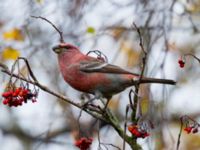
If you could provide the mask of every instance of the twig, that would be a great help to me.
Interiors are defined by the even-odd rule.
[[[119,147],[111,143],[101,143],[102,145],[106,145],[111,146],[119,150],[121,150]]]
[[[140,43],[139,44],[144,54],[146,55],[148,53],[144,50],[143,41],[140,30],[134,22],[133,21],[133,25],[137,32],[139,36]]]
[[[60,37],[60,42],[63,43],[64,43],[63,32],[58,29],[52,22],[45,18],[40,16],[30,16],[37,19],[41,19],[47,22],[52,25],[55,30],[59,33]]]
[[[32,71],[30,66],[26,58],[22,57],[18,57],[18,61],[20,59],[24,60],[24,61],[26,65],[30,75],[35,82],[38,82],[33,72]]]
[[[200,63],[200,58],[199,58],[193,54],[189,53],[183,55],[186,56],[191,56],[195,59]]]
[[[97,135],[98,139],[98,150],[99,150],[103,149],[101,147],[100,135],[99,124],[99,119],[98,122],[98,129],[97,133],[98,137]]]
[[[134,93],[132,88],[129,92],[129,102],[132,109],[133,111],[134,109],[133,105],[134,107],[133,103],[134,104],[132,101],[132,93]]]
[[[178,137],[176,150],[178,150],[180,145],[180,140],[183,126],[183,121],[181,116],[180,121],[181,121],[181,125]]]
[[[124,137],[125,137],[127,125],[127,121],[129,108],[129,105],[127,105],[126,108],[125,120],[124,129]],[[125,150],[125,138],[123,138],[123,150]]]
[[[143,77],[144,71],[146,66],[147,52],[144,50],[143,41],[140,30],[139,29],[133,21],[133,24],[139,36],[140,43],[139,44],[141,48],[141,49],[144,54],[142,61],[142,69],[140,75],[140,77],[136,85],[135,86],[135,92],[136,94],[134,96],[134,106],[133,104],[134,109],[132,117],[136,117],[136,110],[138,102],[138,99],[139,87]]]
[[[4,69],[4,70],[8,70],[8,67],[4,64],[0,62],[0,67]]]
[[[90,53],[94,53],[98,56],[96,57],[102,58],[106,61],[104,62],[108,62],[108,59],[106,55],[100,51],[98,50],[92,50],[86,53],[88,54],[85,55],[89,55]]]
[[[57,93],[45,86],[36,81],[33,81],[20,76],[11,72],[3,65],[1,65],[3,69],[1,71],[8,75],[21,80],[36,86],[42,90],[56,97],[60,100],[62,100],[80,109],[81,109],[91,115],[95,118],[99,119],[106,122],[112,126],[118,133],[121,137],[125,139],[126,143],[127,141],[132,148],[133,145],[131,140],[128,140],[131,138],[127,135],[124,135],[124,133],[121,127],[120,126],[118,121],[116,117],[111,113],[109,109],[108,108],[106,112],[101,113],[93,107],[89,107],[89,105],[87,108],[83,108],[82,105],[79,104],[74,102],[68,98],[58,93]],[[30,68],[29,68],[30,70],[32,69]],[[33,75],[34,77],[34,74]]]
[[[31,84],[36,86],[42,90],[60,99],[61,100],[62,100],[72,105],[81,109],[83,107],[77,103],[74,102],[68,98],[67,98],[64,96],[51,90],[45,86],[41,84],[38,82],[32,81],[25,78],[19,76],[15,74],[13,74],[8,70],[3,70],[5,69],[1,70],[3,72],[7,74],[8,75],[12,75],[14,77],[24,81]],[[107,122],[109,122],[105,119],[100,115],[96,113],[90,111],[86,109],[83,110],[90,114],[94,117],[104,121]]]

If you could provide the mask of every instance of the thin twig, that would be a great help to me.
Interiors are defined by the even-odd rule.
[[[200,63],[200,58],[199,58],[193,54],[189,53],[183,55],[186,56],[191,56],[195,59]]]
[[[119,147],[111,143],[102,143],[100,144],[111,146],[119,150],[121,150]]]
[[[181,125],[178,137],[176,150],[178,150],[180,145],[180,140],[183,126],[183,121],[181,116],[180,121],[181,121]]]
[[[24,60],[24,61],[26,65],[30,75],[35,82],[39,82],[38,81],[35,76],[31,69],[31,68],[26,58],[22,57],[18,57],[18,61],[20,59]]]
[[[0,62],[0,67],[4,69],[4,70],[8,70],[8,67],[4,64]]]
[[[133,113],[134,113],[132,117],[136,117],[137,106],[138,104],[138,99],[139,87],[143,77],[144,71],[146,66],[147,52],[144,50],[143,41],[140,30],[139,29],[135,23],[133,21],[133,24],[139,36],[139,40],[140,40],[139,44],[144,55],[142,61],[142,69],[140,75],[140,77],[136,85],[135,86],[135,92],[136,94],[134,96],[134,106],[133,104],[134,109]]]
[[[97,133],[98,137],[97,135],[98,139],[98,150],[99,150],[103,149],[101,147],[100,134],[99,126],[101,125],[99,125],[100,123],[98,119],[98,129]]]
[[[127,125],[127,121],[129,109],[129,105],[127,105],[126,108],[125,120],[124,127],[124,137],[125,137]],[[125,138],[123,138],[123,150],[125,150]]]
[[[139,36],[140,43],[139,44],[144,54],[146,54],[148,53],[144,50],[143,41],[140,30],[134,22],[133,23],[134,27],[136,30]]]
[[[129,92],[129,102],[132,109],[133,111],[134,109],[134,108],[133,105],[134,107],[132,100],[132,93],[134,93],[132,88]]]
[[[125,139],[125,140],[131,147],[134,146],[132,141],[128,140],[131,138],[128,135],[124,134],[124,132],[121,127],[120,128],[119,122],[115,115],[113,115],[109,109],[106,109],[106,111],[100,113],[98,109],[97,111],[95,107],[89,107],[83,108],[81,104],[73,102],[73,101],[66,97],[60,94],[55,92],[47,87],[41,84],[33,79],[33,80],[28,79],[17,74],[13,73],[7,69],[5,68],[8,68],[3,65],[1,65],[3,69],[1,69],[1,71],[8,75],[23,81],[25,81],[25,82],[36,86],[42,90],[56,97],[60,100],[62,100],[80,109],[82,109],[89,114],[93,116],[93,117],[101,120],[104,121],[112,126],[118,133],[121,137]],[[32,72],[30,67],[30,72]],[[32,74],[33,76],[35,75],[33,74]],[[113,145],[111,144],[110,144],[111,146]]]
[[[36,86],[42,90],[60,99],[61,100],[62,100],[72,105],[81,109],[83,107],[77,103],[76,103],[62,95],[53,91],[54,90],[51,90],[47,87],[43,85],[38,82],[32,81],[25,78],[19,76],[15,74],[12,74],[10,71],[6,70],[2,70],[2,72],[6,73],[8,75],[12,75],[14,77],[24,81],[31,84]],[[94,117],[104,121],[107,122],[109,122],[101,116],[101,115],[90,111],[86,109],[83,110],[90,114]]]
[[[64,43],[63,32],[58,29],[52,22],[45,18],[40,16],[30,16],[37,19],[41,19],[47,22],[52,25],[55,30],[59,33],[60,37],[60,42],[63,43]]]

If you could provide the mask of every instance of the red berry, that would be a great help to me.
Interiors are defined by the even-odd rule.
[[[193,128],[194,127],[186,127],[185,129],[184,127],[184,132],[185,130],[188,134],[191,133],[191,132]]]
[[[34,103],[38,101],[34,98],[32,98],[32,103]]]
[[[22,89],[21,87],[20,87],[16,89],[14,93],[18,96]]]
[[[149,136],[150,134],[147,132],[146,132],[142,134],[142,138],[145,138]]]
[[[24,98],[23,97],[19,97],[21,98],[18,98],[18,100],[20,103],[24,102]]]
[[[2,95],[2,97],[6,98],[10,96],[12,96],[12,91],[6,91],[8,92],[4,92]]]
[[[4,99],[3,102],[4,105],[7,105],[9,101],[7,100],[9,99]]]
[[[92,142],[93,139],[92,138],[88,138],[82,137],[82,138],[78,140],[75,142],[75,146],[79,147],[80,149],[81,150],[87,150],[90,146]]]
[[[194,132],[194,134],[198,132],[198,128],[194,128],[192,131],[193,134]]]
[[[178,62],[180,67],[183,68],[185,66],[185,62],[181,59],[179,59]]]

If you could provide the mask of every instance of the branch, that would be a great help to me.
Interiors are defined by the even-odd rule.
[[[45,18],[40,16],[31,16],[32,18],[41,19],[47,22],[52,25],[55,30],[59,33],[60,37],[60,42],[63,43],[64,43],[63,32],[58,29],[52,22]]]
[[[180,129],[178,137],[176,150],[178,150],[180,145],[180,140],[182,132],[183,125],[183,121],[182,117],[180,118],[181,124]]]
[[[30,74],[30,75],[35,82],[38,82],[33,72],[32,71],[30,66],[27,60],[28,59],[26,59],[22,57],[18,57],[19,58],[16,60],[20,60],[20,59],[24,60],[25,63]]]
[[[195,59],[200,63],[200,59],[198,57],[191,53],[186,53],[188,54],[184,54],[184,56],[191,56]]]
[[[8,75],[24,81],[31,84],[36,86],[42,90],[66,102],[73,105],[74,106],[79,108],[82,109],[82,106],[79,104],[74,102],[68,98],[60,94],[55,92],[52,90],[51,90],[47,87],[43,85],[36,81],[32,81],[18,75],[11,72],[7,69],[4,69],[8,67],[1,67],[3,66],[1,63],[0,67],[4,68],[1,71]],[[104,121],[107,122],[109,122],[103,118],[103,117],[96,113],[90,111],[90,107],[88,108],[83,108],[83,110],[90,114],[94,117]],[[95,111],[94,107],[93,109],[92,107],[92,111]]]
[[[34,75],[28,62],[26,59],[27,58],[18,58],[24,60],[28,68],[30,74],[33,79],[33,81],[25,78],[12,72],[7,69],[4,64],[1,64],[0,67],[2,67],[2,69],[1,71],[8,75],[26,82],[36,86],[42,90],[58,98],[60,99],[58,100],[62,100],[80,109],[81,109],[91,115],[95,118],[102,120],[106,122],[112,126],[118,133],[122,138],[124,138],[127,143],[132,147],[138,147],[134,141],[127,135],[126,135],[121,127],[119,122],[118,120],[111,112],[108,108],[105,111],[101,112],[97,109],[96,108],[89,105],[86,107],[81,107],[83,106],[79,104],[74,102],[68,98],[60,94],[55,92],[47,87],[39,83]]]
[[[137,120],[136,115],[137,107],[138,103],[138,99],[139,87],[143,77],[145,68],[146,66],[147,52],[144,50],[143,41],[140,30],[139,29],[133,21],[133,24],[139,36],[139,40],[140,40],[139,44],[144,55],[142,61],[142,69],[140,75],[140,77],[136,85],[135,86],[134,102],[133,108],[134,108],[133,112],[132,117],[136,117],[132,120],[136,121]],[[139,109],[141,108],[139,107],[138,107]]]

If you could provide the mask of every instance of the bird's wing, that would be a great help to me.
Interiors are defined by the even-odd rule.
[[[82,61],[80,64],[80,70],[84,72],[91,73],[95,72],[106,73],[122,74],[132,74],[137,76],[139,75],[125,70],[117,66],[109,64],[105,62],[99,60],[93,59],[95,60]]]

